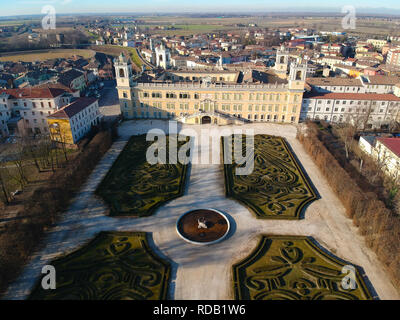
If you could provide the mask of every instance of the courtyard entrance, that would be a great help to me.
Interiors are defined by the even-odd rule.
[[[203,116],[201,120],[201,124],[211,124],[211,117],[209,116]]]

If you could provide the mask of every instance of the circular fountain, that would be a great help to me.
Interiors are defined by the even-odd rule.
[[[179,236],[186,241],[192,244],[201,245],[207,245],[217,243],[223,240],[228,235],[230,228],[230,223],[226,215],[218,210],[217,209],[206,209],[198,209],[189,211],[183,214],[177,221],[176,228]]]

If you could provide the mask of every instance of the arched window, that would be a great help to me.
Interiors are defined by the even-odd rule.
[[[285,58],[286,57],[282,56],[280,58],[280,63],[283,64],[285,63]]]
[[[125,77],[124,69],[120,68],[119,72],[119,76],[123,78],[124,77]]]
[[[301,80],[302,78],[302,72],[301,71],[297,71],[296,74],[296,80]]]

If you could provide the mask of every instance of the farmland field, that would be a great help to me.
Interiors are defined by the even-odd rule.
[[[96,53],[92,50],[82,49],[56,49],[52,50],[42,50],[32,51],[13,53],[2,54],[0,57],[0,61],[9,61],[16,62],[21,61],[25,62],[44,61],[49,59],[66,58],[70,58],[74,55],[79,55],[86,59],[93,57]]]

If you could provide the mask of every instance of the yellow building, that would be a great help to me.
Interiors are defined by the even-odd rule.
[[[94,98],[78,98],[70,104],[60,109],[47,117],[47,121],[49,128],[51,140],[71,145],[75,144],[86,135],[91,130],[93,126],[98,125],[101,119],[101,115],[98,106],[98,100]]]
[[[290,72],[287,76],[288,64],[288,52],[282,48],[277,55],[277,63],[274,71],[262,72],[252,70],[244,72],[221,70],[182,70],[176,71],[168,70],[156,75],[142,74],[138,76],[133,76],[131,63],[123,54],[114,61],[116,72],[117,86],[122,114],[126,119],[141,118],[152,118],[177,119],[182,122],[195,123],[207,123],[212,122],[218,124],[236,123],[240,121],[249,121],[298,123],[307,69],[305,64],[291,63]]]

